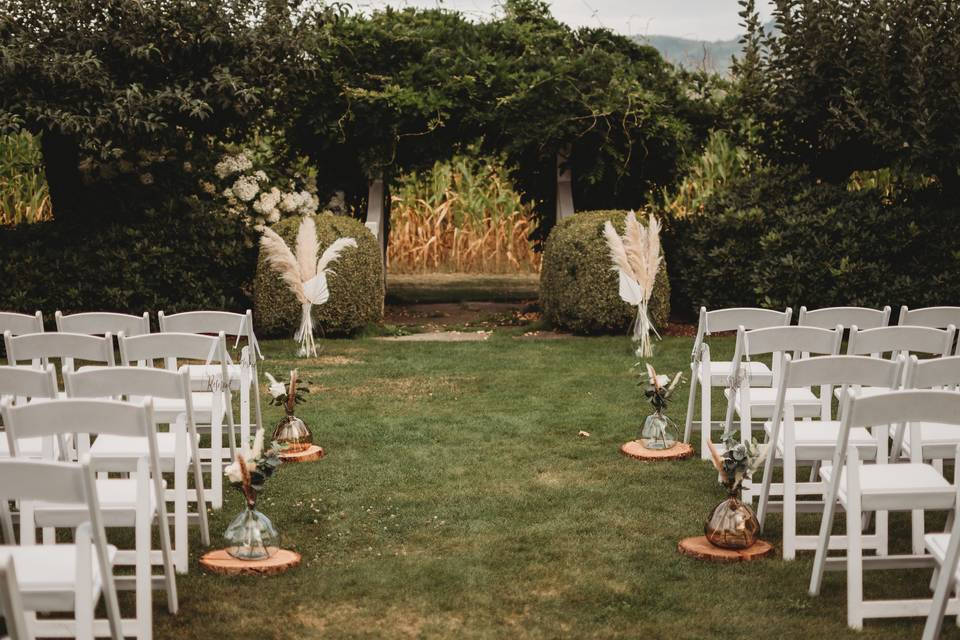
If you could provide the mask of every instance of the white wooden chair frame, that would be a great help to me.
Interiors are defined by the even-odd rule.
[[[783,312],[757,308],[732,308],[709,311],[701,306],[696,339],[691,353],[689,394],[683,442],[690,443],[692,436],[696,398],[699,384],[700,396],[700,420],[697,424],[701,432],[701,458],[710,459],[708,442],[712,441],[715,422],[712,418],[712,390],[716,387],[727,387],[734,371],[732,362],[713,362],[706,338],[716,333],[734,331],[741,325],[750,329],[790,325],[792,310],[788,307]],[[758,386],[763,384],[763,377],[772,385],[773,374],[763,363],[754,363],[752,372]]]
[[[950,533],[938,534],[929,534],[925,536],[925,545],[937,565],[931,583],[934,592],[931,605],[923,631],[922,640],[936,640],[940,635],[943,620],[948,608],[948,603],[953,597],[954,610],[960,609],[955,596],[958,584],[958,561],[960,561],[960,519],[955,514],[952,525],[948,527]],[[955,509],[960,509],[960,482],[955,482],[957,492]],[[954,458],[960,460],[960,445],[954,452]],[[957,625],[960,626],[960,616],[957,616]]]
[[[115,336],[122,332],[128,336],[142,335],[150,333],[149,313],[145,312],[140,316],[120,313],[106,312],[88,312],[65,315],[56,310],[55,317],[57,332],[63,332],[94,335],[104,335],[108,332]]]
[[[88,464],[16,459],[0,460],[0,497],[3,501],[18,500],[24,505],[38,501],[77,505],[85,515],[76,524],[73,544],[56,544],[56,548],[75,551],[73,578],[59,576],[66,583],[54,581],[58,576],[49,575],[49,584],[25,589],[14,583],[20,604],[4,602],[4,609],[9,612],[13,608],[27,612],[23,617],[28,631],[13,630],[13,639],[32,637],[73,637],[84,640],[106,636],[119,640],[123,637],[122,624],[113,575],[111,557],[117,550],[107,545],[102,516],[95,487],[94,475]],[[9,568],[18,562],[30,564],[36,560],[36,547],[28,542],[0,546],[0,563]],[[52,593],[72,604],[56,606],[56,612],[73,610],[74,619],[37,619],[34,614],[50,606]],[[95,619],[96,603],[102,595],[105,603],[107,619]],[[95,562],[99,578],[99,592],[95,591],[93,568]],[[4,577],[8,586],[15,574],[11,571]],[[11,617],[7,617],[7,626],[10,631]]]
[[[176,372],[153,368],[120,366],[116,367],[88,368],[81,372],[64,371],[64,380],[69,398],[97,398],[120,396],[127,400],[137,402],[148,396],[154,400],[154,424],[169,424],[174,441],[173,451],[160,445],[161,435],[157,434],[158,444],[158,457],[162,473],[174,472],[174,488],[165,490],[166,500],[173,502],[174,545],[173,549],[175,566],[179,574],[186,573],[188,568],[188,524],[191,520],[200,526],[202,545],[210,545],[209,527],[207,519],[204,485],[200,459],[199,440],[195,425],[189,371],[185,365]],[[128,441],[102,436],[91,447],[90,454],[94,462],[100,455],[115,455],[118,443],[121,450],[131,445]],[[183,401],[183,411],[165,412],[159,410],[156,404],[158,397]],[[194,485],[193,498],[189,497],[187,484],[188,464],[192,467]],[[197,506],[197,513],[189,514],[187,507],[192,500]],[[146,442],[142,442],[140,455],[147,456],[149,452]],[[109,453],[101,452],[100,443],[107,446]]]
[[[12,312],[6,312],[0,311],[0,333],[4,333],[8,331],[14,336],[32,333],[42,333],[44,329],[42,314],[39,310],[31,315]]]
[[[240,443],[250,443],[251,431],[250,398],[252,393],[255,415],[254,432],[263,426],[261,407],[258,361],[263,358],[254,330],[252,310],[248,310],[243,314],[220,311],[197,311],[166,315],[162,311],[158,311],[158,320],[161,332],[195,333],[216,335],[223,331],[226,337],[234,339],[234,348],[239,345],[241,338],[245,338],[248,343],[241,348],[239,365],[228,363],[227,367],[231,389],[239,391]],[[205,376],[204,370],[191,366],[191,375],[195,381]]]
[[[888,325],[891,314],[891,306],[886,306],[882,309],[876,309],[851,306],[822,308],[814,310],[808,310],[806,306],[801,306],[799,311],[798,326],[811,326],[828,329],[832,329],[838,325],[848,329],[853,326],[863,329],[883,327]]]
[[[199,433],[201,424],[209,425],[210,447],[199,447],[201,463],[209,461],[211,474],[209,489],[205,489],[206,498],[214,509],[221,510],[223,503],[223,464],[235,460],[237,452],[235,431],[232,412],[232,397],[230,385],[222,382],[229,379],[225,334],[221,331],[216,337],[191,333],[175,333],[169,332],[129,337],[122,334],[118,335],[122,364],[131,365],[141,361],[146,362],[148,367],[153,366],[154,360],[163,359],[165,368],[169,371],[178,371],[181,365],[177,360],[199,360],[207,363],[201,366],[206,373],[202,378],[191,373],[191,391],[196,394],[210,393],[210,405],[209,416],[198,404],[199,394],[192,399],[195,426]],[[225,452],[223,445],[223,425],[225,416],[227,421],[229,446]]]
[[[7,633],[12,635],[13,640],[33,640],[35,637],[28,625],[19,586],[17,580],[14,561],[12,557],[0,564],[0,613],[3,617]],[[92,638],[92,628],[89,632],[77,630],[76,636],[88,635]],[[77,583],[79,589],[81,584],[82,576],[78,576]],[[11,640],[11,635],[4,635],[2,640]]]
[[[167,608],[172,615],[178,612],[178,600],[165,496],[156,443],[152,399],[146,398],[142,404],[110,400],[68,399],[17,406],[4,405],[2,414],[10,447],[16,457],[18,439],[26,437],[53,437],[67,431],[92,435],[101,434],[146,439],[149,453],[137,458],[93,459],[88,455],[83,455],[94,472],[135,473],[135,503],[129,506],[101,509],[104,527],[134,528],[135,533],[135,549],[117,551],[114,565],[130,565],[136,568],[132,586],[136,594],[135,618],[120,620],[124,635],[134,635],[140,639],[152,639],[152,596],[154,580],[151,567],[155,563],[163,568],[162,584],[167,594]],[[22,503],[20,518],[20,545],[35,544],[35,527],[54,528],[75,528],[81,514],[56,502]],[[129,482],[125,480],[97,479],[93,487],[103,505],[101,493],[110,483]],[[159,531],[160,551],[156,555],[152,549],[152,525],[155,520]],[[128,579],[115,577],[114,582],[121,587],[130,587]],[[155,503],[151,510],[151,492]]]
[[[886,486],[874,484],[879,473],[866,474],[856,446],[849,446],[848,435],[852,428],[863,427],[880,428],[890,424],[925,421],[956,425],[960,431],[960,394],[948,391],[904,390],[858,398],[854,389],[845,391],[843,415],[832,466],[820,471],[829,484],[809,588],[810,595],[819,595],[826,569],[845,569],[847,573],[847,621],[850,628],[861,629],[866,618],[927,616],[931,609],[932,599],[897,599],[874,601],[864,600],[863,571],[873,569],[918,568],[935,566],[931,555],[889,555],[882,557],[864,557],[861,530],[864,513],[884,511],[941,510],[953,512],[956,505],[956,490],[933,466],[914,461],[908,464],[884,465],[881,458],[878,465],[890,468],[883,475],[883,482],[897,481]],[[834,513],[839,505],[846,511],[846,558],[826,557],[831,544]],[[960,612],[955,600],[947,608],[952,615]]]
[[[905,304],[900,310],[898,325],[903,326],[922,326],[926,327],[944,329],[951,325],[960,328],[960,306],[945,306],[929,307],[911,310]]]
[[[767,442],[771,448],[764,464],[757,516],[763,530],[768,512],[778,510],[782,511],[783,527],[783,559],[794,560],[797,550],[815,550],[818,539],[817,535],[797,535],[797,512],[813,509],[822,511],[822,499],[827,486],[815,476],[804,482],[797,480],[797,467],[806,462],[816,469],[822,461],[832,459],[836,436],[826,437],[840,425],[831,419],[831,387],[838,385],[877,385],[891,387],[900,381],[903,364],[902,358],[895,361],[877,360],[869,357],[832,355],[793,360],[789,354],[784,354],[774,414],[769,424]],[[819,385],[823,402],[820,421],[796,421],[792,406],[785,400],[789,388],[808,388]],[[858,443],[867,449],[867,456],[875,461],[880,454],[886,463],[887,431],[876,430]],[[876,534],[863,543],[883,554],[887,551],[887,518],[885,514],[878,514]],[[783,483],[773,483],[773,469],[779,458],[783,468]],[[799,496],[817,496],[821,500],[797,502]],[[782,497],[782,503],[770,501],[771,495]],[[810,431],[824,426],[827,434]],[[808,433],[814,437],[803,437]]]
[[[64,333],[37,333],[14,336],[9,330],[3,333],[8,365],[18,366],[21,361],[31,360],[32,366],[47,365],[50,359],[60,359],[62,368],[67,366],[76,369],[75,360],[78,359],[112,367],[115,363],[112,335],[108,333],[101,337],[86,334]]]

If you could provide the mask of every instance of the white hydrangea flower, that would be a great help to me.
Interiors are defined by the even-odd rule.
[[[284,194],[279,204],[279,208],[286,213],[293,213],[300,207],[300,199],[298,194],[293,192]]]
[[[259,170],[254,173],[255,180],[256,179],[259,181],[267,181],[268,179],[267,175],[266,174],[263,170]]]
[[[281,217],[280,211],[275,208],[268,213],[267,217],[267,221],[272,224],[278,222]]]
[[[259,186],[256,180],[250,176],[242,176],[233,183],[232,189],[237,198],[244,202],[249,202],[254,199],[259,191]]]

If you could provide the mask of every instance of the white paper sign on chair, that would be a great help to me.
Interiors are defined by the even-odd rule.
[[[339,258],[344,249],[357,246],[356,240],[348,237],[335,240],[318,258],[319,246],[314,218],[306,215],[301,221],[296,242],[296,253],[292,252],[283,239],[271,229],[261,226],[262,236],[260,242],[268,263],[280,276],[301,303],[301,323],[294,337],[300,345],[298,353],[301,357],[317,355],[313,332],[312,306],[327,303],[330,294],[326,275],[334,273],[328,266]]]
[[[637,316],[631,328],[632,339],[640,343],[636,354],[641,357],[652,357],[652,347],[649,334],[651,330],[659,339],[659,335],[649,319],[648,308],[657,274],[662,260],[660,246],[660,223],[651,213],[645,228],[637,219],[632,211],[625,217],[625,234],[621,237],[616,231],[610,221],[604,223],[604,234],[614,266],[613,270],[619,273],[619,295],[625,302],[637,308]]]

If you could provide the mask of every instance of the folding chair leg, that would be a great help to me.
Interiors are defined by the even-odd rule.
[[[697,384],[697,371],[698,363],[692,361],[690,367],[690,385],[684,433],[684,443],[690,443],[692,436],[692,427],[695,404]],[[257,398],[259,398],[259,387],[257,390]]]
[[[138,505],[137,509],[135,531],[135,587],[137,635],[138,640],[149,640],[152,636],[152,572],[150,559],[151,543],[151,533],[150,518],[147,512],[149,505]]]
[[[240,439],[241,445],[250,442],[251,433],[250,424],[250,368],[242,365],[240,379]]]
[[[253,364],[252,367],[253,376],[252,385],[252,390],[254,398],[254,404],[256,415],[256,427],[258,429],[263,427],[261,408],[260,387],[260,383],[256,361],[257,356],[255,352],[252,357]]]
[[[911,513],[912,551],[914,555],[921,555],[925,553],[924,535],[925,531],[925,520],[924,516],[925,512],[922,510],[913,510]]]
[[[792,428],[784,428],[783,483],[783,560],[794,560],[796,556],[796,531],[797,525],[796,520],[797,498],[795,449],[793,445]]]
[[[863,600],[863,574],[862,541],[860,527],[861,515],[859,495],[848,495],[847,516],[847,542],[848,546],[846,555],[847,561],[847,621],[850,628],[858,630],[863,628],[862,604]]]
[[[187,573],[188,567],[187,478],[187,465],[186,461],[187,447],[185,424],[178,421],[176,425],[176,446],[174,466],[174,547],[175,565],[177,573],[183,574]]]
[[[708,379],[707,384],[702,385],[701,390],[701,455],[702,459],[709,460],[711,457],[708,442],[712,440],[712,417],[711,396],[712,388]]]

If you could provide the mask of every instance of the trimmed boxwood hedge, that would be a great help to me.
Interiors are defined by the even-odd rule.
[[[383,265],[378,242],[363,224],[351,217],[322,214],[315,217],[321,252],[339,237],[354,237],[359,247],[346,249],[332,266],[334,273],[328,276],[329,299],[325,304],[312,307],[316,336],[349,335],[372,323],[381,322],[383,315],[384,291]],[[254,312],[257,331],[267,336],[290,335],[299,327],[301,315],[300,304],[261,255],[258,259],[254,289]],[[283,220],[271,227],[293,248],[299,227],[300,217]]]
[[[583,334],[626,331],[636,314],[635,308],[620,299],[618,275],[613,270],[602,231],[605,220],[611,220],[618,232],[623,233],[625,211],[611,210],[578,213],[560,221],[552,230],[545,244],[540,282],[540,301],[546,319],[556,327]],[[650,318],[656,327],[663,327],[670,315],[670,285],[665,262],[658,273],[649,307]]]
[[[877,190],[850,191],[844,186],[818,182],[801,168],[769,167],[733,181],[706,201],[702,214],[674,221],[670,235],[669,250],[674,284],[686,310],[740,306],[811,308],[852,305],[875,307],[906,304],[912,307],[959,304],[960,290],[960,237],[956,232],[960,211],[957,199],[934,187],[887,196]]]

